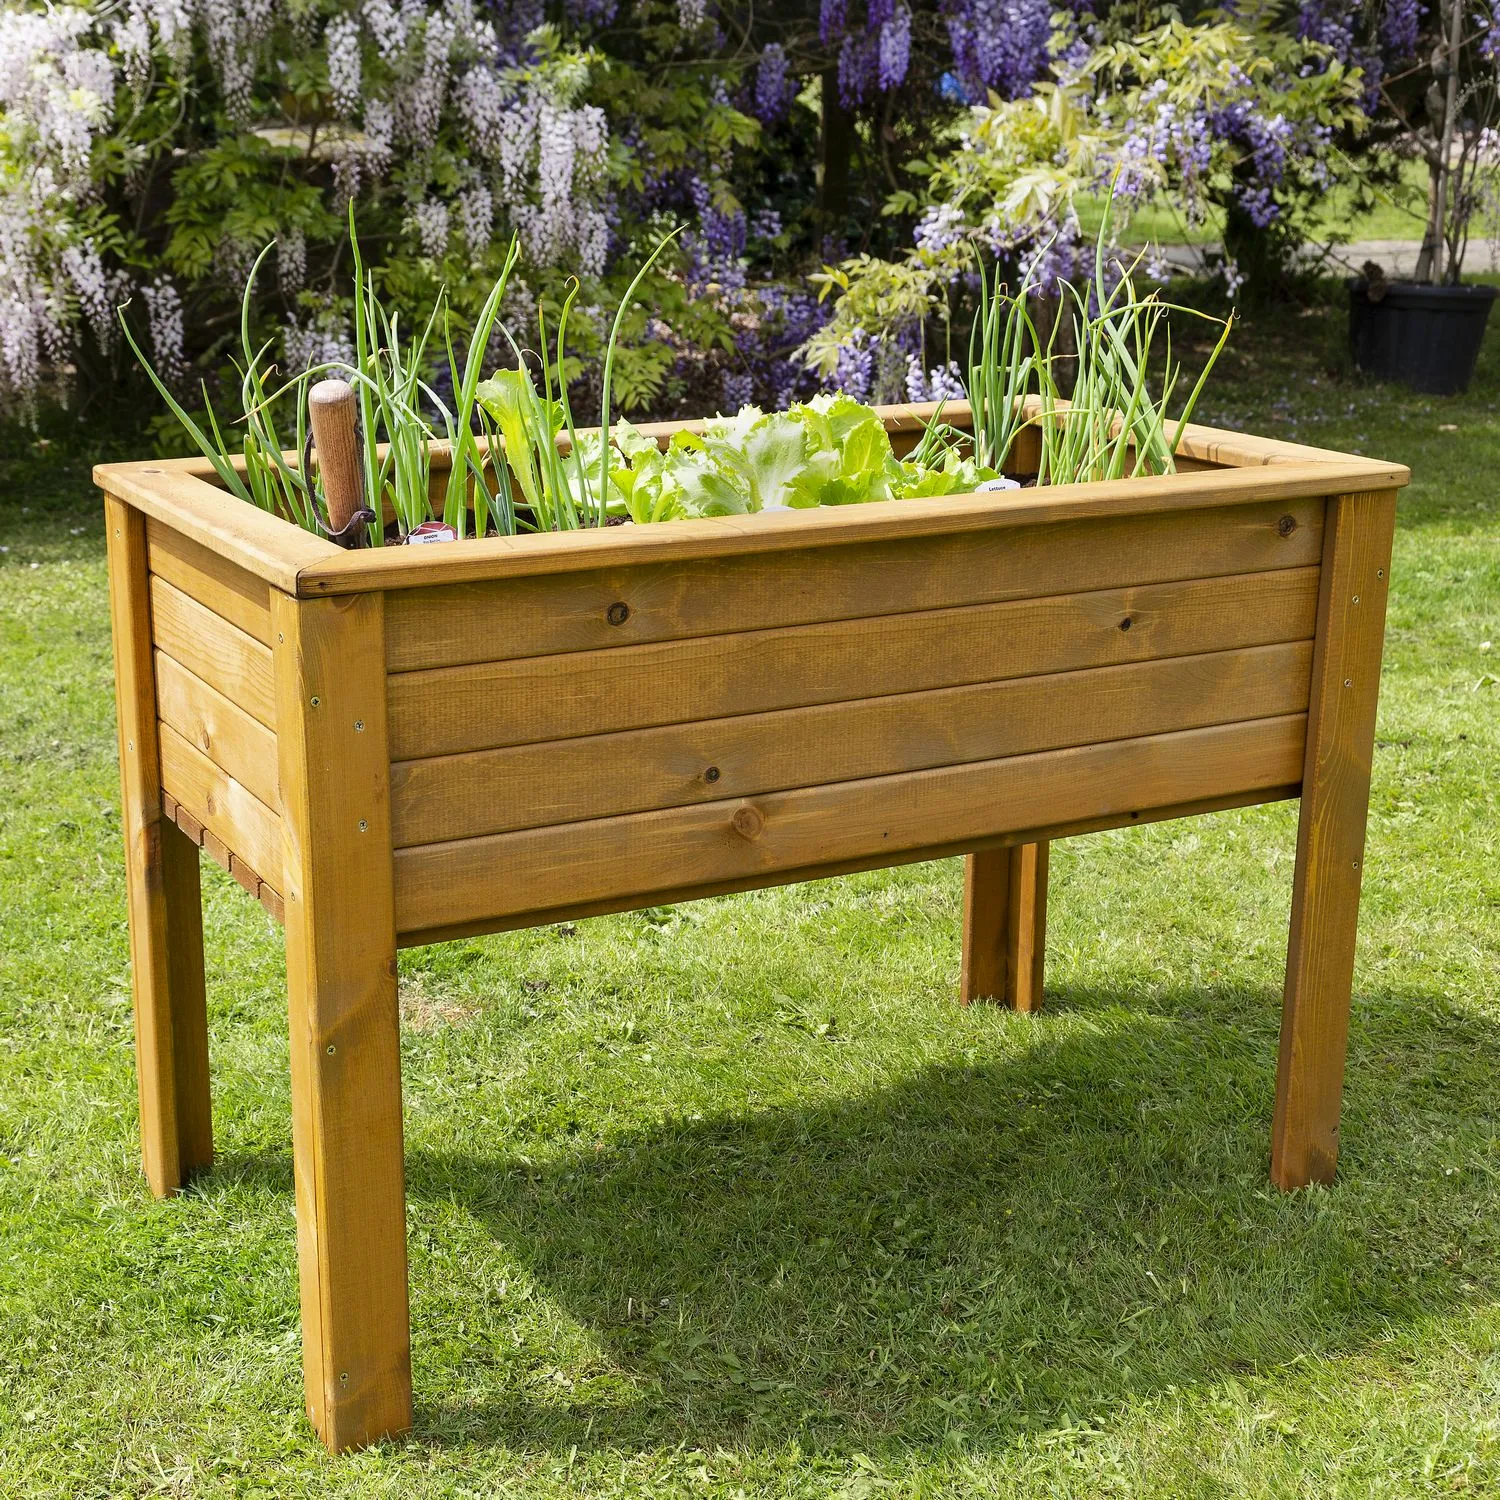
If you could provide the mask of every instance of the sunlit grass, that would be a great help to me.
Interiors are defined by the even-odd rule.
[[[138,1172],[101,522],[84,447],[39,456],[15,438],[0,498],[0,1136],[0,1495],[11,1496],[830,1496],[1422,1496],[1500,1488],[1500,664],[1500,336],[1492,333],[1472,395],[1446,401],[1353,384],[1342,372],[1336,309],[1238,328],[1199,419],[1409,461],[1416,476],[1400,507],[1338,1186],[1278,1197],[1266,1169],[1295,811],[1287,806],[1073,840],[1055,851],[1046,1011],[1036,1019],[956,1006],[960,868],[951,862],[412,952],[401,959],[418,1431],[411,1441],[333,1463],[314,1444],[301,1410],[283,976],[277,929],[228,879],[206,866],[218,1168],[180,1200],[153,1203]]]

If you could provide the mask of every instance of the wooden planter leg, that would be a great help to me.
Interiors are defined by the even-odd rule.
[[[137,1067],[143,1167],[152,1191],[159,1197],[174,1193],[191,1173],[212,1165],[213,1154],[198,848],[163,814],[155,682],[153,664],[145,522],[142,513],[108,495],[105,504],[116,684]]]
[[[300,601],[272,590],[282,818],[296,1199],[306,1398],[309,1416],[330,1450],[341,1451],[406,1431],[412,1423],[402,1124],[382,595]]]
[[[1042,1006],[1049,844],[1041,842],[973,853],[966,860],[963,949],[960,1001],[964,1005],[983,999],[999,1001],[1019,1011],[1034,1012]]]
[[[1337,1159],[1340,1112],[1395,505],[1394,491],[1337,496],[1328,503],[1302,790],[1272,1145],[1272,1179],[1282,1190],[1333,1180]]]

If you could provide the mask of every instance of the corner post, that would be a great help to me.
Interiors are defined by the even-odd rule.
[[[105,512],[117,708],[137,1070],[143,1169],[155,1196],[173,1194],[193,1172],[211,1166],[213,1154],[198,847],[163,815],[156,688],[154,675],[146,530],[143,514],[106,493]]]
[[[1271,1154],[1271,1179],[1283,1191],[1334,1180],[1338,1151],[1339,1123],[1396,498],[1395,491],[1343,494],[1328,500],[1302,787]]]
[[[1020,1012],[1036,1012],[1042,1006],[1049,843],[1038,842],[973,853],[967,857],[965,875],[963,945],[960,1000],[965,1006],[977,1000],[996,1000]]]
[[[296,1206],[306,1399],[309,1417],[328,1447],[337,1452],[401,1433],[412,1424],[402,1114],[386,698],[383,594],[300,600],[273,589],[272,602],[282,823]]]

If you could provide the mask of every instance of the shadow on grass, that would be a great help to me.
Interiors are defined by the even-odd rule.
[[[1500,1059],[1500,1036],[1433,997],[1380,995],[1357,1004],[1342,1180],[1335,1191],[1279,1196],[1266,1178],[1279,998],[1206,988],[1155,996],[1149,1009],[1124,1013],[1112,997],[1076,990],[1055,997],[1066,1024],[1041,1019],[1026,1051],[994,1062],[928,1068],[892,1086],[798,1107],[663,1124],[602,1146],[587,1140],[537,1169],[498,1151],[410,1152],[408,1193],[471,1214],[503,1266],[474,1269],[473,1284],[418,1288],[418,1298],[451,1329],[465,1316],[471,1342],[427,1357],[417,1393],[420,1440],[582,1451],[788,1443],[842,1455],[957,1440],[971,1450],[1013,1441],[1020,1430],[1096,1421],[1127,1402],[1313,1357],[1357,1352],[1403,1321],[1430,1315],[1474,1294],[1454,1266],[1469,1246],[1463,1276],[1494,1275],[1485,1226],[1500,1208],[1495,1178],[1446,1179],[1455,1134],[1483,1119]],[[509,1342],[507,1304],[474,1291],[520,1263],[561,1317],[560,1379],[534,1322],[520,1351]],[[512,1367],[484,1377],[494,1399],[446,1400],[472,1362]],[[238,1163],[255,1175],[286,1167],[258,1156]]]

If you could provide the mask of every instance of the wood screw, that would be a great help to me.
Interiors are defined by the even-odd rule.
[[[320,705],[320,697],[315,695],[310,698],[311,706],[316,707]]]
[[[356,720],[354,724],[354,728],[356,732],[363,732],[365,726],[363,720]]]
[[[360,819],[358,825],[359,831],[363,833],[368,831],[368,822],[364,819]]]
[[[715,783],[720,779],[721,773],[720,769],[716,766],[709,766],[704,774],[704,779],[710,783]]]
[[[1352,596],[1352,603],[1357,605],[1360,601],[1360,596],[1357,594]]]
[[[326,1053],[331,1056],[335,1055],[336,1049],[335,1044],[329,1044],[326,1049]]]
[[[1377,570],[1377,578],[1383,578],[1385,576],[1383,568]]]
[[[627,621],[631,612],[628,604],[621,602],[616,602],[610,605],[606,613],[606,619],[611,626],[619,626]]]
[[[1290,536],[1297,528],[1297,522],[1294,516],[1289,514],[1281,516],[1277,527],[1279,535],[1285,538]]]
[[[1347,688],[1352,686],[1352,679],[1346,678],[1344,681],[1344,686]]]

